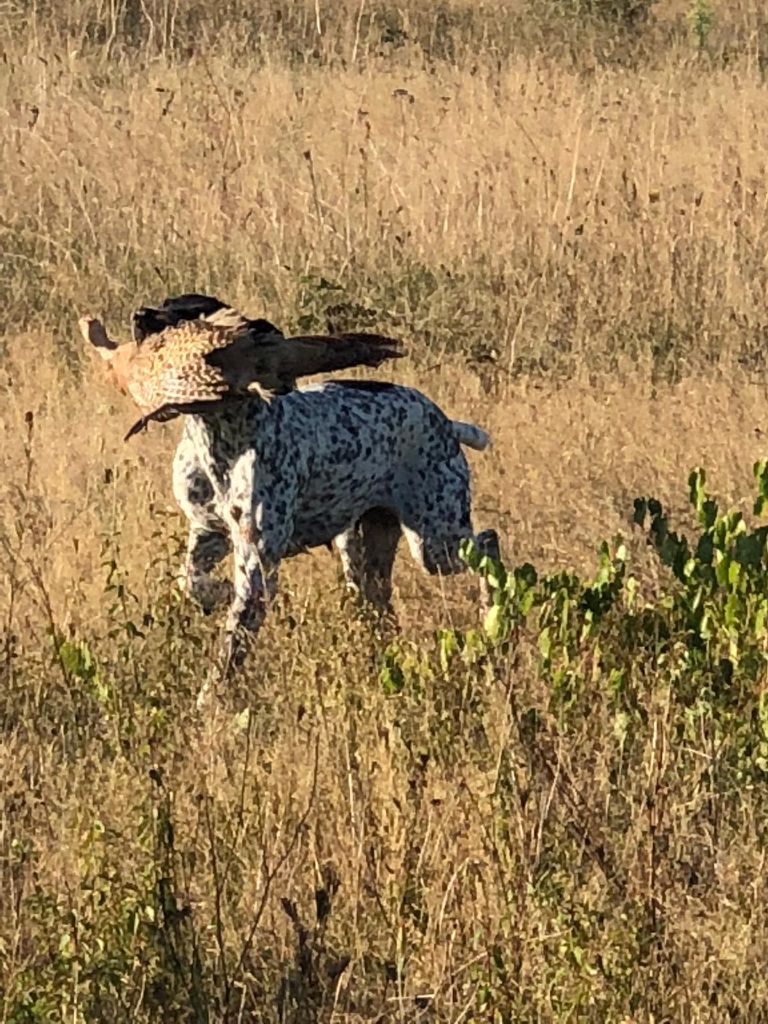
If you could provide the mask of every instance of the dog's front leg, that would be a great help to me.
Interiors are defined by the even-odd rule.
[[[268,472],[258,464],[254,453],[249,452],[239,459],[232,476],[228,513],[234,553],[234,597],[227,617],[223,658],[225,675],[241,664],[245,654],[244,638],[256,636],[277,591],[279,565],[293,533],[296,485],[289,467],[281,467],[279,471]]]

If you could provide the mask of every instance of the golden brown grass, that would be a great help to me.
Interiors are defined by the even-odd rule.
[[[763,454],[766,161],[759,15],[745,5],[719,22],[712,56],[696,54],[679,23],[680,5],[661,6],[633,64],[610,60],[609,33],[598,25],[538,21],[516,42],[505,17],[526,20],[525,7],[411,4],[394,13],[360,4],[271,5],[251,61],[246,9],[231,0],[204,17],[197,5],[72,3],[10,13],[0,74],[0,280],[6,332],[0,343],[0,730],[0,1021],[722,1021],[767,1019],[764,841],[760,793],[707,789],[707,751],[681,749],[670,726],[668,682],[648,679],[640,755],[622,778],[611,767],[614,719],[598,685],[591,714],[574,727],[547,715],[547,694],[524,655],[484,671],[419,672],[434,629],[475,622],[473,582],[423,580],[402,555],[396,574],[401,650],[412,654],[416,683],[394,697],[378,681],[385,638],[343,606],[334,557],[321,551],[288,564],[281,607],[263,632],[249,672],[210,716],[197,716],[193,698],[217,631],[173,596],[170,582],[184,533],[169,488],[169,460],[179,425],[158,428],[129,446],[119,441],[133,414],[79,349],[77,315],[94,312],[114,328],[139,303],[183,290],[207,289],[285,326],[380,326],[408,338],[411,357],[396,375],[493,433],[494,449],[472,457],[477,525],[498,525],[509,562],[589,571],[602,538],[627,534],[644,586],[663,583],[631,527],[632,498],[652,492],[683,516],[687,469],[702,463],[726,503],[747,503],[753,462]],[[316,891],[332,894],[330,915],[314,930]],[[535,745],[527,732],[531,707],[546,721]],[[96,662],[73,664],[71,650],[82,641]]]

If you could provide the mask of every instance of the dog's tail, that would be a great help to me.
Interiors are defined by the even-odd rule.
[[[460,444],[471,448],[478,451],[486,449],[491,443],[491,439],[490,435],[480,428],[472,424],[461,421],[452,421],[454,432]]]

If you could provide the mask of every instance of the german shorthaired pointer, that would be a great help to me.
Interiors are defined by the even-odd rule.
[[[151,419],[185,414],[185,428],[173,465],[174,493],[191,526],[181,587],[206,610],[229,600],[224,660],[227,669],[242,659],[244,635],[257,633],[276,590],[280,560],[334,541],[340,553],[348,586],[380,609],[390,609],[392,568],[399,537],[404,534],[413,559],[428,573],[446,575],[464,570],[458,549],[464,539],[473,539],[482,553],[499,558],[498,537],[492,529],[475,535],[471,522],[470,473],[461,445],[483,451],[490,437],[477,426],[450,419],[418,390],[386,383],[336,380],[293,389],[296,376],[356,365],[372,365],[398,354],[388,339],[362,335],[346,336],[346,354],[340,357],[337,339],[285,339],[265,321],[247,321],[231,310],[219,308],[192,323],[181,317],[157,330],[135,332],[138,341],[117,347],[99,322],[83,317],[80,330],[110,365],[118,385],[131,395],[144,413],[139,429]],[[234,586],[211,578],[211,571],[233,549]]]

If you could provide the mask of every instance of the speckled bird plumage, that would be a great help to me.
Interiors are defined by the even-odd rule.
[[[126,362],[126,380],[131,396],[142,411],[148,412],[169,404],[186,404],[220,399],[230,393],[232,386],[220,368],[210,364],[207,358],[212,352],[229,347],[236,336],[231,327],[204,320],[186,322],[147,339],[140,345],[132,346],[131,357]]]

